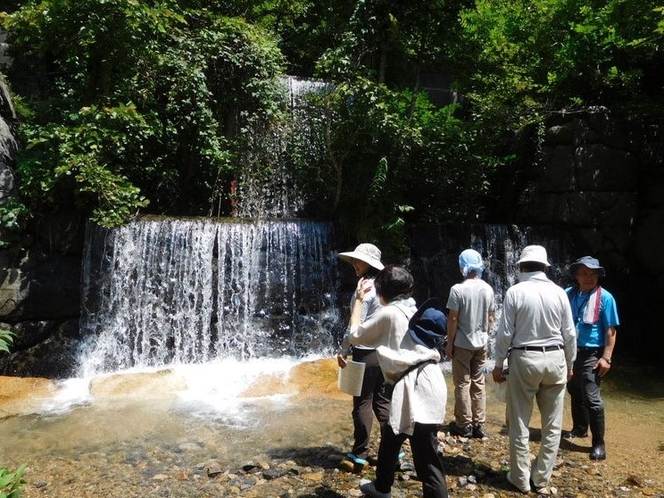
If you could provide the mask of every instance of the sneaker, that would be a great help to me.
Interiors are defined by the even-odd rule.
[[[386,493],[380,492],[376,489],[373,481],[367,480],[360,480],[360,489],[365,496],[372,498],[391,498],[391,492]]]
[[[451,421],[449,425],[450,434],[457,436],[468,438],[473,437],[473,428],[470,424],[465,427],[460,427],[455,421]]]
[[[350,453],[340,462],[340,469],[348,472],[357,473],[361,473],[369,467],[369,464],[367,460],[358,457],[351,453]]]
[[[368,461],[355,455],[352,453],[347,453],[347,458],[357,465],[367,465]]]
[[[485,431],[482,423],[478,423],[473,425],[472,430],[472,437],[481,439],[487,437],[488,437],[488,435]]]

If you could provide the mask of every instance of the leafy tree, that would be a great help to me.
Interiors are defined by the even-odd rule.
[[[465,34],[455,53],[464,66],[463,89],[473,104],[476,114],[501,122],[512,121],[518,127],[537,120],[548,111],[566,108],[571,110],[580,106],[599,105],[612,106],[624,101],[634,102],[635,96],[642,95],[642,84],[651,63],[660,58],[636,41],[652,34],[655,25],[657,0],[634,2],[623,0],[537,0],[530,2],[515,0],[479,0],[474,7],[463,12],[460,20]]]
[[[102,0],[46,0],[37,4],[29,3],[1,20],[10,34],[10,46],[16,61],[9,71],[18,94],[16,107],[21,116],[22,151],[16,164],[20,190],[32,211],[76,209],[91,213],[94,220],[105,226],[116,226],[150,203],[151,213],[204,214],[227,209],[228,183],[236,174],[238,151],[243,150],[250,123],[270,122],[279,114],[278,79],[284,62],[272,38],[263,30],[238,19],[218,17],[207,11],[181,11],[176,3],[165,1],[155,6],[133,0],[110,2]]]

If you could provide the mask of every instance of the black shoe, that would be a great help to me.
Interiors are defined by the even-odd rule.
[[[478,438],[482,439],[483,438],[488,437],[488,435],[484,430],[483,424],[482,423],[478,423],[473,425],[472,430],[472,437],[474,438]]]
[[[451,421],[449,425],[450,434],[457,436],[468,438],[473,437],[473,428],[470,424],[465,427],[460,427],[455,421]]]
[[[570,431],[563,431],[562,433],[562,437],[566,439],[583,438],[589,437],[588,436],[588,432],[581,432],[576,429],[574,429]]]
[[[605,446],[604,444],[597,444],[592,447],[590,455],[590,459],[593,460],[602,460],[606,459],[606,455]]]

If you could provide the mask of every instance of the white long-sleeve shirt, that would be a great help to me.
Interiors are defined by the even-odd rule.
[[[440,424],[444,422],[447,389],[442,371],[439,366],[440,356],[438,351],[419,344],[408,333],[408,322],[417,309],[414,300],[394,302],[382,307],[378,312],[365,322],[351,326],[350,339],[351,344],[364,344],[376,348],[380,366],[387,383],[394,384],[390,414],[390,425],[396,434],[403,433],[412,435],[415,423],[428,424]],[[434,363],[428,365],[421,370],[413,369],[400,381],[401,375],[412,366],[428,361],[432,359]]]
[[[498,326],[495,344],[495,352],[496,366],[502,366],[510,348],[526,346],[546,346],[563,345],[568,369],[571,369],[576,355],[576,332],[569,300],[564,290],[547,278],[545,272],[537,271],[522,274],[520,282],[509,288],[505,295],[501,319]]]

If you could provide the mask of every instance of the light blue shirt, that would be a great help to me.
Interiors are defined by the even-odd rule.
[[[601,348],[605,346],[606,332],[606,328],[617,327],[619,324],[619,320],[616,302],[612,294],[605,289],[601,287],[599,318],[597,322],[590,324],[583,322],[583,315],[587,307],[590,295],[593,291],[585,292],[581,292],[575,287],[570,287],[565,290],[569,297],[577,332],[577,343],[578,347]]]

